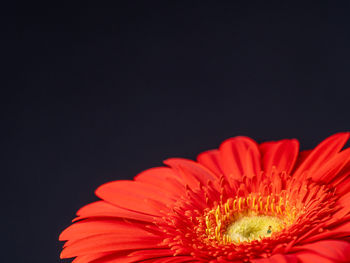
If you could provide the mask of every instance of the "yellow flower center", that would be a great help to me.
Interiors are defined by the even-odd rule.
[[[252,193],[244,197],[229,198],[225,203],[215,205],[214,208],[207,210],[204,215],[204,222],[198,226],[198,231],[205,229],[206,238],[210,241],[215,240],[222,244],[249,242],[269,237],[275,233],[280,231],[289,226],[293,223],[299,210],[294,205],[289,203],[288,197],[283,191],[280,195],[272,194],[265,196],[258,194]]]
[[[226,234],[230,239],[232,241],[237,243],[246,241],[249,242],[255,240],[259,240],[263,238],[263,237],[267,237],[271,236],[273,232],[279,231],[284,228],[285,224],[280,218],[274,216],[258,215],[247,215],[249,216],[244,216],[231,224],[227,228]]]

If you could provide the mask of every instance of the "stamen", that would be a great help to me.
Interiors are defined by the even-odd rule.
[[[223,244],[246,242],[250,242],[254,240],[260,240],[265,237],[269,237],[275,232],[277,232],[291,224],[294,221],[298,211],[295,207],[291,207],[284,193],[280,194],[284,196],[271,194],[264,197],[260,194],[252,193],[245,197],[240,197],[230,198],[224,203],[217,205],[214,209],[207,211],[204,220],[205,230],[208,240],[215,240]]]

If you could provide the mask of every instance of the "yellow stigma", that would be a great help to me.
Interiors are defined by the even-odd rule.
[[[229,225],[227,229],[226,234],[230,239],[231,241],[239,243],[244,241],[249,242],[255,240],[259,240],[262,238],[271,236],[274,231],[279,231],[284,228],[284,222],[279,218],[274,216],[258,215],[246,215]]]

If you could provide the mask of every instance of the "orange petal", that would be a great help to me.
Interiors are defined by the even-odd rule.
[[[290,255],[276,254],[268,258],[260,259],[254,259],[249,262],[256,263],[298,263],[298,260],[295,255]]]
[[[118,259],[120,260],[115,262],[141,262],[145,261],[149,262],[149,260],[160,259],[161,259],[165,260],[169,258],[173,258],[174,252],[168,248],[160,249],[155,248],[153,249],[141,250],[137,250],[127,255],[121,259],[121,258]],[[111,262],[109,261],[101,261],[101,263],[104,262]],[[100,261],[96,262],[93,263],[99,263]],[[114,258],[109,258],[112,259]],[[114,262],[116,261],[111,261]]]
[[[187,262],[200,263],[203,261],[194,260],[194,258],[190,256],[178,256],[174,257],[171,257],[155,259],[148,261],[150,260],[145,261],[148,263],[178,263]]]
[[[218,180],[216,176],[210,170],[199,164],[193,161],[185,159],[179,158],[172,158],[164,161],[165,164],[169,166],[176,171],[178,175],[182,177],[185,184],[191,187],[190,188],[194,189],[198,188],[199,184],[207,185],[209,181],[216,183]]]
[[[344,217],[349,215],[350,213],[350,192],[348,192],[348,193],[339,198],[339,199],[337,202],[340,207],[341,207],[333,216],[333,218],[339,219],[340,218],[344,218]]]
[[[310,175],[313,181],[321,181],[324,183],[328,183],[334,179],[343,168],[344,167],[349,163],[350,159],[350,148],[347,149],[335,155],[330,159],[326,162],[325,162],[317,169],[311,174]]]
[[[75,241],[68,246],[64,248],[61,254],[61,258],[67,258],[79,256],[96,253],[118,251],[122,250],[126,250],[143,249],[156,247],[162,240],[158,237],[140,237],[136,232],[132,235],[122,236],[118,234],[98,235],[89,237]]]
[[[329,137],[320,143],[306,158],[300,165],[295,172],[293,176],[297,177],[301,176],[306,170],[311,174],[320,167],[323,163],[327,161],[340,151],[348,139],[350,134],[347,132],[345,133],[338,133]]]
[[[277,173],[284,172],[290,173],[294,165],[298,155],[299,149],[299,142],[294,139],[291,140],[281,140],[283,141],[265,143],[259,146],[260,150],[262,154],[262,166],[264,171],[268,176],[272,172],[273,166]]]
[[[94,217],[103,217],[124,218],[138,220],[143,221],[152,222],[154,218],[154,216],[152,216],[137,212],[128,210],[111,204],[104,201],[97,201],[86,205],[78,210],[77,215],[78,217],[73,220],[74,221]]]
[[[81,221],[74,224],[65,229],[59,236],[59,240],[69,240],[80,239],[99,234],[118,233],[122,235],[134,235],[135,233],[139,236],[155,236],[148,231],[144,229],[144,224],[136,223],[135,222],[131,223],[123,221],[111,219],[87,219],[82,221]]]
[[[260,162],[260,153],[256,142],[251,139],[247,137],[239,136],[227,140],[222,143],[219,149],[222,162],[222,168],[226,176],[236,179],[240,179],[244,176],[252,177],[260,173],[261,169]]]
[[[342,239],[345,237],[350,236],[350,222],[347,222],[322,232],[318,234],[315,234],[305,238],[304,240],[300,240],[299,244],[308,244],[308,243],[322,240],[327,239],[337,239],[341,238]]]
[[[295,172],[299,167],[306,159],[312,151],[313,150],[303,150],[305,151],[300,151],[297,157],[297,159],[291,172],[291,174],[294,174],[294,170]]]
[[[167,209],[165,203],[171,203],[174,201],[168,193],[157,187],[147,184],[141,182],[131,181],[115,181],[108,183],[104,184],[96,190],[96,195],[102,199],[113,204],[129,210],[143,213],[151,215],[161,215],[159,208],[152,205],[152,203],[157,203],[161,207]]]
[[[171,168],[165,167],[155,167],[157,168],[152,168],[144,171],[138,174],[133,180],[138,181],[149,184],[154,185],[164,190],[169,193],[170,193],[174,196],[178,196],[185,191],[185,188],[181,180],[178,176]]]
[[[211,150],[202,153],[197,156],[197,161],[202,165],[206,167],[219,177],[220,177],[220,175],[224,174],[222,169],[220,165],[221,160],[220,158],[220,154],[219,150]]]
[[[347,180],[350,178],[349,176],[350,174],[350,162],[348,162],[338,173],[336,176],[330,183],[336,188],[338,194],[339,193],[341,195],[347,192],[349,191],[341,192],[343,191],[339,191],[339,186],[342,187],[342,184]]]
[[[350,190],[350,179],[349,174],[346,174],[344,177],[346,178],[342,180],[342,182],[337,185],[336,188],[338,194],[344,194],[349,192]]]
[[[110,253],[107,255],[96,259],[90,262],[89,260],[89,263],[120,263],[141,262],[145,262],[143,261],[149,262],[154,259],[158,259],[160,258],[165,259],[170,256],[171,258],[174,253],[174,252],[169,249],[165,248],[166,249],[157,249],[139,250],[135,250],[137,251],[131,253],[129,252],[119,253],[122,251],[120,251],[116,253]]]
[[[297,262],[302,263],[315,263],[313,262],[322,263],[335,263],[335,262],[328,259],[317,254],[308,252],[300,252],[296,254],[296,255],[299,261]]]
[[[332,260],[332,262],[350,262],[350,243],[345,241],[339,240],[324,240],[317,242],[303,245],[303,246],[299,248],[305,250],[310,250],[310,251],[328,259]]]
[[[111,254],[115,254],[112,252],[106,252],[102,253],[98,253],[85,255],[76,257],[72,262],[73,263],[90,263],[97,259],[107,256]],[[124,253],[125,255],[125,252]]]

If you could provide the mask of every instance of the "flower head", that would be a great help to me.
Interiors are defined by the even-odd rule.
[[[104,184],[96,190],[96,194],[101,200],[87,205],[79,210],[73,224],[61,233],[60,240],[67,240],[61,254],[62,258],[75,257],[73,263],[142,262],[253,262],[259,263],[276,262],[350,262],[350,148],[341,150],[349,137],[349,133],[340,133],[329,137],[312,150],[299,152],[299,142],[293,139],[269,142],[258,144],[248,137],[236,137],[224,141],[218,149],[201,153],[195,161],[184,159],[169,159],[164,162],[167,166],[149,169],[137,175],[133,181],[116,181]]]

